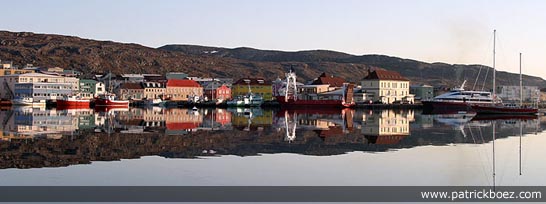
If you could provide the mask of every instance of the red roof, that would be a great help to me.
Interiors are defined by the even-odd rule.
[[[404,77],[399,73],[394,71],[390,71],[377,69],[370,73],[363,79],[368,80],[386,80],[405,81],[409,81],[408,79]]]
[[[331,75],[325,74],[327,73],[322,73],[322,74],[310,84],[315,85],[323,85],[328,84],[333,87],[342,87],[345,82],[345,80],[344,79],[339,77],[335,77]]]
[[[167,81],[167,87],[200,87],[200,86],[197,82],[193,80],[183,79],[171,79]]]

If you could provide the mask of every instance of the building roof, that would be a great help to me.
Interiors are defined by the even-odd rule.
[[[410,80],[404,77],[399,73],[394,71],[390,71],[377,69],[372,72],[369,72],[368,76],[365,77],[364,80],[385,80],[404,81],[408,81]]]
[[[333,75],[329,75],[326,73],[322,73],[319,77],[312,81],[311,85],[321,85],[328,84],[333,87],[342,87],[344,82],[346,81],[342,78],[338,77],[334,77]]]
[[[232,85],[271,85],[271,83],[262,78],[241,78]]]
[[[120,89],[143,89],[142,85],[140,84],[142,83],[123,83],[120,85]]]
[[[6,75],[3,77],[42,77],[59,78],[63,76],[56,75],[52,75],[40,73],[26,73],[22,74]]]
[[[142,86],[145,88],[164,88],[164,84],[163,83],[155,82],[141,82]]]
[[[169,79],[166,86],[169,87],[200,87],[200,86],[196,81],[184,79]]]

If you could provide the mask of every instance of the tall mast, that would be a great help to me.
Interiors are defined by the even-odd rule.
[[[493,102],[492,100],[493,104],[496,99],[496,67],[496,57],[495,59],[496,51],[496,30],[494,30],[494,34],[493,49],[493,89],[492,93],[493,95]]]
[[[521,72],[521,51],[519,54],[519,106],[522,107],[523,107],[523,82]]]

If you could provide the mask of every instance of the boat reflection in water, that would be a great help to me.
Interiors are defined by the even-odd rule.
[[[123,159],[134,159],[144,156],[157,155],[168,158],[198,158],[202,156],[221,155],[232,155],[245,156],[281,153],[324,156],[345,154],[352,151],[371,152],[386,152],[426,145],[443,146],[464,143],[487,143],[493,140],[491,136],[493,119],[497,127],[496,139],[519,135],[519,125],[522,125],[524,134],[542,131],[540,120],[536,118],[477,118],[472,115],[459,114],[449,115],[422,115],[419,111],[407,110],[356,110],[352,109],[312,110],[277,110],[254,108],[214,109],[169,109],[154,107],[143,109],[138,108],[97,110],[89,109],[61,110],[49,110],[42,108],[21,107],[13,109],[0,111],[0,118],[2,133],[0,147],[3,157],[0,161],[0,168],[31,168],[65,166],[77,164],[87,164],[93,161],[109,161]]]

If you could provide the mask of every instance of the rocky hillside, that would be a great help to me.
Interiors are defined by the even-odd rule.
[[[466,79],[470,81],[466,84],[472,86],[481,66],[477,65],[453,65],[441,63],[426,63],[407,59],[378,55],[369,55],[357,56],[338,52],[322,50],[291,52],[260,50],[249,48],[236,48],[232,49],[224,48],[184,45],[168,45],[158,48],[151,48],[136,44],[127,44],[108,41],[99,41],[69,36],[17,32],[0,31],[0,60],[12,61],[21,65],[29,63],[37,66],[48,67],[56,66],[76,69],[89,76],[94,73],[104,73],[110,71],[114,73],[163,73],[171,71],[184,72],[194,76],[211,77],[231,77],[236,78],[250,76],[263,77],[272,80],[278,77],[283,77],[286,70],[293,66],[302,82],[315,78],[323,72],[327,72],[353,82],[357,82],[367,75],[367,69],[382,68],[400,72],[411,80],[413,84],[424,83],[433,85],[450,87],[461,83]],[[498,74],[499,84],[517,84],[517,75],[501,72]],[[546,87],[545,81],[537,77],[525,76],[526,84]],[[483,81],[484,74],[488,68],[483,66],[480,81]],[[489,71],[489,80],[491,75]]]
[[[490,88],[492,77],[492,68],[484,65],[464,65],[440,63],[427,63],[409,59],[405,59],[381,55],[367,55],[357,56],[339,52],[323,50],[318,50],[291,52],[251,49],[243,47],[231,49],[190,45],[167,45],[159,48],[159,49],[184,53],[189,55],[198,56],[211,56],[224,58],[245,60],[255,62],[284,63],[302,63],[316,69],[325,70],[351,79],[359,77],[367,74],[362,72],[361,68],[374,68],[378,67],[399,72],[403,75],[411,79],[413,84],[428,84],[449,87],[460,85],[465,80],[467,80],[467,88],[471,87],[480,88],[484,85]],[[515,74],[506,72],[497,72],[497,76],[498,84],[507,85],[518,85],[519,76]],[[524,80],[526,85],[532,85],[542,87],[546,87],[546,81],[539,77],[524,75]],[[345,67],[349,72],[347,77],[345,73],[338,71],[338,67]],[[332,66],[325,69],[321,69],[322,66]],[[356,69],[346,68],[352,66]]]

